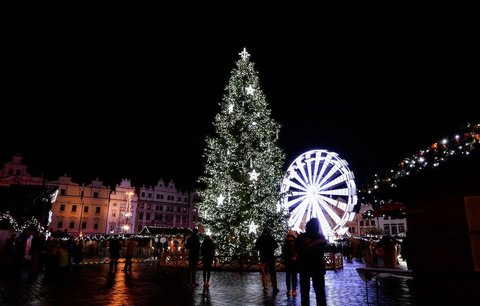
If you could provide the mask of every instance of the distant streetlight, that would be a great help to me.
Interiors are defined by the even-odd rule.
[[[124,233],[129,233],[130,229],[129,220],[132,216],[131,207],[131,199],[134,194],[132,191],[130,191],[125,193],[127,201],[125,213],[124,212],[125,223],[122,227]]]

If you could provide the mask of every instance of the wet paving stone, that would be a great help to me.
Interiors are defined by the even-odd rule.
[[[1,271],[0,282],[0,305],[140,305],[203,305],[207,306],[266,305],[300,305],[300,296],[294,298],[286,296],[285,273],[279,271],[277,275],[280,292],[276,294],[270,289],[264,292],[261,283],[260,272],[212,271],[210,288],[206,291],[202,286],[191,288],[185,285],[186,271],[178,268],[162,268],[151,262],[136,262],[132,272],[126,273],[122,271],[123,263],[118,264],[120,269],[110,275],[107,264],[84,264],[54,273],[45,273],[45,271],[32,275],[23,270],[13,272]],[[345,263],[344,268],[336,271],[326,271],[326,288],[327,304],[331,306],[386,305],[416,305],[407,279],[398,277],[380,277],[377,284],[375,278],[367,283],[367,289],[364,282],[357,273],[356,268],[363,267],[363,263]],[[197,282],[201,283],[202,275],[201,269],[197,275]],[[315,298],[313,288],[310,296],[313,306]],[[368,288],[368,304],[366,293]]]

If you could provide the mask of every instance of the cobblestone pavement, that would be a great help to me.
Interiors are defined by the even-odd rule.
[[[168,305],[203,305],[207,306],[264,305],[300,305],[300,296],[293,298],[286,298],[285,272],[278,272],[279,294],[274,294],[271,288],[264,293],[259,272],[212,271],[211,287],[207,291],[200,286],[192,289],[185,286],[185,270],[176,268],[162,268],[151,262],[135,262],[133,272],[122,272],[123,263],[119,263],[119,271],[109,275],[107,264],[84,264],[53,274],[43,272],[33,275],[24,270],[12,272],[1,271],[0,282],[0,305]],[[365,284],[355,269],[363,266],[363,263],[345,263],[344,268],[336,271],[328,271],[326,275],[326,290],[327,302],[329,306],[388,305],[416,305],[406,279],[395,277],[379,278],[378,303],[377,300],[375,280],[368,282],[368,304]],[[315,297],[312,289],[311,296],[312,305],[315,305]],[[202,271],[197,273],[197,280],[200,284]]]

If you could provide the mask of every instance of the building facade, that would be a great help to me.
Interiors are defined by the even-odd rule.
[[[354,236],[382,235],[405,236],[407,229],[407,220],[405,215],[399,217],[398,213],[394,215],[383,214],[379,215],[375,213],[371,205],[362,204],[360,209],[353,221],[349,223],[349,232]]]
[[[196,213],[194,209],[194,194],[177,190],[172,180],[166,185],[161,178],[155,187],[142,187],[137,189],[138,199],[138,204],[136,220],[136,232],[140,232],[145,226],[170,227],[176,228],[187,227],[193,227],[196,220]]]
[[[27,170],[27,166],[22,162],[22,156],[19,154],[14,154],[11,161],[4,164],[2,169],[0,169],[0,186],[23,185],[43,185],[43,177],[35,177],[31,176]]]
[[[0,170],[0,215],[4,218],[12,218],[11,224],[17,224],[12,226],[14,230],[19,230],[19,228],[28,229],[32,229],[36,227],[40,230],[47,227],[51,219],[50,213],[49,213],[52,201],[56,198],[57,190],[54,186],[45,186],[43,177],[37,177],[33,176],[28,172],[27,165],[23,164],[21,154],[14,154],[10,162],[6,162]],[[30,224],[34,225],[31,228]]]
[[[104,234],[107,222],[108,211],[110,195],[110,189],[97,179],[85,186],[73,182],[71,178],[67,176],[61,176],[57,181],[48,181],[47,185],[57,186],[58,190],[58,194],[55,200],[52,204],[52,221],[49,227],[50,232],[59,231],[68,233],[74,236],[91,235],[97,235]]]
[[[138,188],[132,185],[129,179],[124,179],[113,189],[106,186],[98,179],[94,180],[88,185],[76,183],[70,176],[64,175],[55,180],[47,181],[40,177],[35,177],[29,174],[20,154],[15,154],[10,162],[6,162],[0,170],[0,197],[7,199],[3,202],[13,205],[0,207],[0,212],[9,211],[16,218],[20,219],[32,216],[36,216],[44,227],[51,232],[63,232],[74,236],[116,234],[139,234],[145,226],[152,226],[166,228],[193,228],[197,218],[197,213],[195,209],[196,193],[178,190],[171,179],[167,185],[161,178],[155,186]],[[29,211],[28,216],[23,216],[22,212]],[[31,196],[25,200],[27,192]],[[19,203],[21,198],[23,205],[13,203]]]
[[[138,233],[135,229],[137,202],[138,197],[135,193],[135,188],[131,186],[131,182],[127,179],[123,179],[120,184],[116,186],[115,190],[111,192],[110,201],[108,208],[108,218],[106,230],[105,234],[125,234]]]

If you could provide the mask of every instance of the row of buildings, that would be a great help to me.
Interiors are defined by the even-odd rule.
[[[195,191],[179,191],[172,180],[166,184],[161,178],[155,186],[145,187],[133,187],[130,180],[124,179],[114,188],[107,187],[100,180],[96,179],[89,184],[79,184],[67,175],[61,176],[56,180],[47,181],[40,177],[34,177],[29,174],[26,166],[22,161],[22,156],[17,154],[13,156],[12,160],[4,164],[0,172],[0,191],[9,191],[10,196],[0,198],[0,212],[8,210],[18,217],[27,215],[24,211],[31,211],[31,215],[35,215],[50,232],[63,232],[74,236],[83,235],[126,234],[140,233],[145,226],[152,226],[166,228],[191,228],[195,226],[197,215],[195,204],[197,200]],[[348,223],[350,233],[354,236],[366,236],[379,234],[404,235],[407,229],[406,218],[401,216],[381,215],[365,217],[367,212],[372,210],[372,206],[362,205],[354,220]],[[24,203],[19,203],[18,198],[28,198]],[[32,211],[32,207],[39,207]]]
[[[124,179],[114,188],[107,187],[100,180],[96,179],[89,184],[79,184],[67,175],[61,176],[56,180],[45,180],[40,177],[32,177],[27,170],[27,166],[23,164],[21,155],[15,154],[10,162],[5,163],[0,171],[0,212],[7,212],[19,220],[29,214],[36,217],[42,225],[52,232],[64,232],[75,236],[82,235],[127,234],[138,233],[146,226],[185,228],[193,227],[196,220],[196,212],[194,205],[196,200],[194,192],[182,191],[177,189],[173,181],[165,183],[161,178],[155,186],[143,187],[132,186],[130,180]]]

